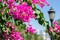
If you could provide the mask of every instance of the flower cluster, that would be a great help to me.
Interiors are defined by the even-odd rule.
[[[46,6],[45,5],[45,3],[48,7],[49,5],[49,3],[45,0],[31,0],[31,3],[34,4],[38,4],[42,7]],[[22,2],[22,0],[19,1]]]
[[[12,4],[13,8],[10,8],[10,10],[9,14],[13,16],[15,20],[16,19],[21,20],[25,22],[27,22],[31,19],[29,18],[34,18],[35,17],[34,12],[31,6],[27,6],[29,5],[25,2],[24,3],[16,6],[17,5],[13,5]]]
[[[50,32],[51,33],[53,31],[57,33],[60,33],[60,26],[57,21],[54,21],[54,28],[50,27],[49,33]]]
[[[10,40],[11,36],[10,38],[10,35],[5,32],[3,35],[4,36],[4,40]]]
[[[7,26],[10,28],[11,28],[11,33],[7,33],[10,31],[8,29],[7,32],[4,32],[4,36],[5,40],[23,40],[23,38],[20,33],[21,32],[18,32],[16,31],[14,26],[13,23],[9,22],[7,22],[6,25]]]
[[[31,0],[33,4],[38,4],[42,7],[44,7],[45,4],[49,6],[48,2],[45,0]]]
[[[1,3],[3,1],[1,0],[0,0]]]
[[[11,35],[12,39],[13,40],[23,40],[23,38],[20,33],[21,32],[12,31]]]
[[[37,33],[36,32],[36,29],[33,29],[31,25],[30,24],[27,30],[29,30],[27,31],[33,34]]]
[[[7,22],[6,25],[7,26],[13,29],[15,28],[14,24],[11,22]]]
[[[14,30],[13,29],[11,34],[7,34],[6,32],[2,35],[4,35],[4,40],[23,40],[23,38],[20,33],[21,32],[17,32]]]
[[[54,30],[56,33],[60,33],[60,24],[59,26],[58,22],[55,21],[54,24]]]

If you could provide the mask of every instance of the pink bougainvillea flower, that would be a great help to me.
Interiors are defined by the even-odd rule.
[[[58,25],[58,22],[56,21],[54,21],[54,25]]]
[[[45,5],[42,3],[40,3],[40,6],[43,8]]]
[[[54,21],[54,30],[56,33],[60,33],[60,26],[57,21]]]
[[[19,1],[22,2],[22,0]]]
[[[27,31],[33,34],[37,33],[36,32],[36,29],[33,29],[31,25],[30,25],[27,30],[29,30]]]
[[[0,40],[2,40],[1,37]]]
[[[55,25],[54,28],[55,31],[58,29]]]
[[[12,3],[16,1],[14,0],[8,0],[8,2]]]
[[[60,26],[57,26],[57,28],[56,33],[60,33]]]
[[[4,32],[3,34],[4,36],[4,40],[10,40],[11,37],[10,36],[8,33]]]
[[[34,4],[36,4],[40,1],[36,0],[31,0],[31,2]]]
[[[14,28],[10,34],[9,34],[5,32],[4,32],[3,36],[4,34],[4,40],[24,40],[20,33],[20,32],[15,31],[15,30]]]
[[[4,32],[8,33],[10,31],[8,29]]]
[[[50,27],[49,32],[51,33],[53,31],[52,27]]]
[[[0,0],[1,3],[3,1],[1,0]]]
[[[34,4],[38,4],[42,7],[44,7],[45,3],[48,7],[49,5],[49,3],[45,0],[32,0],[30,1]]]
[[[6,25],[10,27],[11,26],[11,22],[7,22]]]
[[[12,38],[12,40],[23,40],[23,38],[20,33],[21,32],[12,31],[12,34],[10,35]]]
[[[45,0],[39,0],[43,3],[44,3],[49,6],[48,2]]]
[[[56,33],[60,33],[60,30],[56,30]]]
[[[7,26],[13,29],[15,28],[14,24],[10,22],[7,22],[6,25]]]

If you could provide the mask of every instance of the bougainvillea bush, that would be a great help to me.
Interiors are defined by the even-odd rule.
[[[31,18],[34,18],[34,19],[40,19],[43,18],[41,11],[36,8],[36,4],[40,5],[42,9],[44,5],[45,6],[45,5],[49,6],[48,2],[46,0],[0,0],[0,40],[24,40],[25,39],[23,33],[26,33],[28,35],[28,34],[31,34],[34,35],[36,33],[36,29],[32,28],[32,25],[30,23]],[[26,27],[26,24],[24,22],[28,22],[29,27]],[[28,37],[27,37],[28,38]],[[27,40],[27,39],[26,39]],[[29,39],[28,39],[29,40]]]

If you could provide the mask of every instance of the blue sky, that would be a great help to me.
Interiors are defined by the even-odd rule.
[[[49,2],[50,6],[45,6],[42,8],[39,6],[36,7],[38,8],[43,12],[45,19],[45,20],[49,21],[49,18],[48,11],[50,8],[51,7],[55,10],[56,14],[55,12],[55,16],[54,20],[56,20],[60,19],[60,0],[46,0]],[[32,18],[30,23],[32,24],[33,28],[35,28],[36,29],[38,33],[42,30],[45,30],[45,28],[38,23],[37,20],[33,19]],[[26,22],[26,24],[27,24],[27,23]]]

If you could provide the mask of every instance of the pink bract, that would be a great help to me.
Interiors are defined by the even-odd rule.
[[[54,30],[56,33],[60,33],[60,26],[57,21],[54,21]]]
[[[37,33],[36,32],[36,29],[32,28],[32,26],[30,25],[27,30],[29,30],[27,31],[33,34]]]
[[[49,32],[51,33],[53,31],[52,27],[50,27]]]
[[[45,3],[48,7],[49,5],[49,3],[45,0],[32,0],[30,1],[34,4],[38,4],[42,7],[44,7]]]

